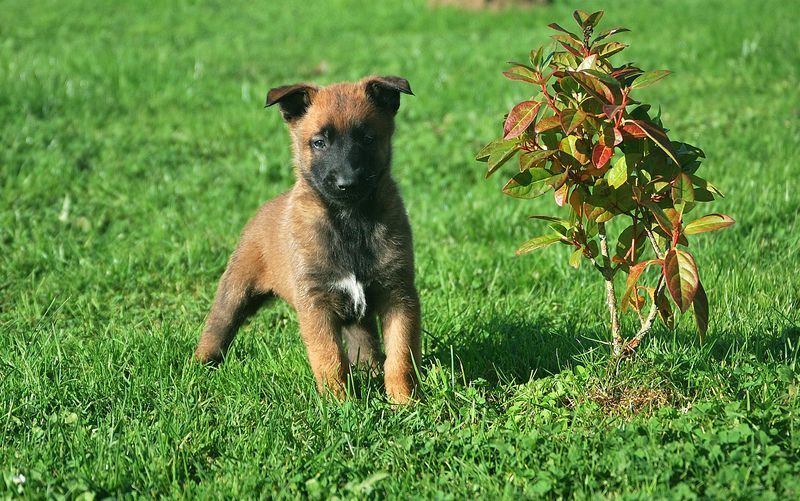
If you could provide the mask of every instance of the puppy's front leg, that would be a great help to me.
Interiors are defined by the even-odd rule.
[[[382,309],[381,318],[386,356],[384,367],[385,386],[389,399],[396,403],[404,404],[409,402],[418,386],[416,368],[421,365],[420,315],[420,305],[416,291],[412,289],[402,294],[392,295]]]
[[[314,307],[298,311],[301,336],[306,346],[310,365],[316,379],[318,390],[323,394],[328,388],[337,398],[341,399],[345,397],[346,384],[349,373],[349,365],[342,348],[341,335],[341,322],[330,312],[320,308]]]

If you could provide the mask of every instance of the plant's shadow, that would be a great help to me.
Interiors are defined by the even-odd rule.
[[[758,362],[765,363],[775,362],[780,363],[795,363],[800,357],[800,327],[791,325],[779,329],[769,330],[760,335],[755,335],[751,332],[745,332],[737,330],[727,330],[717,333],[710,348],[710,356],[717,361],[730,359],[732,353],[746,353],[752,355]]]
[[[567,325],[557,325],[544,322],[496,316],[488,319],[477,319],[467,327],[445,336],[438,337],[434,334],[429,333],[429,357],[444,366],[452,366],[467,381],[484,380],[493,385],[502,382],[523,382],[533,378],[545,377],[571,367],[590,357],[603,357],[607,355],[607,346],[599,339],[603,334],[599,332],[580,332],[586,330]]]
[[[579,364],[587,364],[608,359],[609,347],[605,339],[608,335],[602,328],[576,324],[571,319],[558,323],[539,320],[529,320],[512,317],[494,316],[488,319],[465,319],[461,327],[445,335],[427,334],[429,359],[446,367],[451,367],[467,382],[482,380],[493,386],[507,381],[518,383],[555,374]],[[725,330],[715,333],[708,346],[707,354],[709,361],[729,360],[737,354],[747,354],[762,363],[794,364],[800,357],[800,328],[792,325],[758,335],[736,331]],[[652,350],[652,342],[661,345],[656,352],[673,351],[676,345],[697,344],[696,331],[685,329],[671,331],[660,328],[653,331],[639,350]],[[662,356],[655,354],[656,360]]]

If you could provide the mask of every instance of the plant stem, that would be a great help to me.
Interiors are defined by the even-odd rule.
[[[643,337],[651,330],[655,317],[658,311],[656,299],[662,291],[664,284],[663,275],[661,275],[656,286],[653,297],[653,302],[646,318],[641,322],[641,326],[639,330],[632,340],[627,344],[634,346],[638,345]]]
[[[600,249],[603,260],[603,265],[601,269],[605,282],[608,308],[611,318],[612,350],[613,356],[617,357],[621,354],[623,342],[620,332],[619,318],[616,298],[613,281],[613,272],[609,254],[606,231],[604,223],[598,223],[598,232],[600,243]]]
[[[655,317],[658,311],[656,300],[661,293],[665,285],[663,273],[659,277],[653,296],[653,302],[646,318],[641,323],[640,329],[634,337],[627,345],[636,347],[640,343],[642,338],[651,330]],[[649,221],[645,221],[644,227],[656,257],[663,260],[664,258],[664,253],[658,244],[650,228]]]

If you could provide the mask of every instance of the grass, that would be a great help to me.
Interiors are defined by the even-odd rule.
[[[569,23],[570,6],[561,3],[529,11],[469,12],[426,8],[421,1],[378,4],[366,2],[164,2],[158,4],[3,1],[0,42],[0,497],[437,497],[790,498],[800,496],[798,405],[800,150],[800,106],[796,98],[800,50],[792,1],[607,2],[604,26],[627,25],[628,57],[650,69],[669,68],[676,74],[640,95],[661,106],[672,135],[706,149],[705,175],[728,194],[711,208],[734,216],[738,225],[720,234],[697,237],[693,245],[713,313],[707,344],[699,345],[688,314],[672,332],[659,328],[616,374],[605,364],[608,348],[602,283],[589,269],[571,270],[565,249],[552,248],[524,258],[513,258],[514,247],[540,229],[524,215],[552,211],[549,199],[525,204],[500,195],[501,177],[486,181],[473,153],[498,133],[503,112],[526,91],[499,76],[506,60],[521,60],[548,36],[548,22]],[[241,332],[225,365],[213,371],[188,361],[222,270],[240,229],[261,202],[289,188],[292,178],[287,134],[277,111],[261,109],[267,88],[304,79],[325,83],[358,78],[366,74],[398,74],[408,77],[417,96],[402,100],[395,143],[395,168],[415,232],[418,284],[424,307],[426,403],[394,410],[384,400],[379,381],[365,381],[364,396],[338,404],[317,396],[291,309],[281,304],[263,311]]]

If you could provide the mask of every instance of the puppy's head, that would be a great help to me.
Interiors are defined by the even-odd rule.
[[[310,84],[298,84],[270,89],[265,106],[279,105],[282,116],[289,126],[296,165],[300,174],[326,201],[337,206],[353,206],[373,192],[380,179],[389,171],[391,156],[391,137],[394,130],[394,117],[400,105],[400,93],[412,94],[409,83],[401,77],[386,76],[382,77],[368,77],[356,83],[344,83],[321,87]]]

